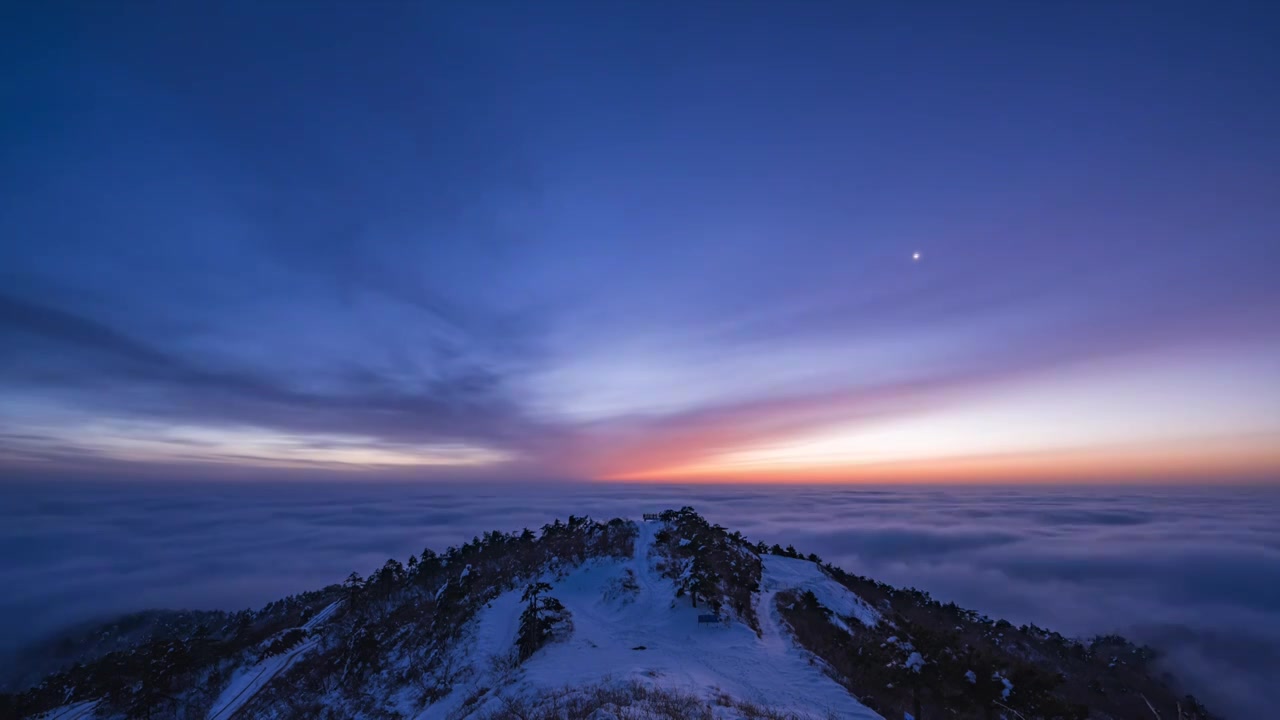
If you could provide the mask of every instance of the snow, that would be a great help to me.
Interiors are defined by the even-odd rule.
[[[908,657],[904,664],[906,668],[918,673],[920,672],[924,664],[924,660],[919,652],[913,651]]]
[[[965,678],[972,684],[976,684],[976,675],[973,670],[968,670],[965,674]]]
[[[1013,684],[1005,677],[998,672],[992,674],[992,679],[997,679],[1001,681],[1004,687],[1002,691],[1002,696],[1004,699],[1008,699],[1010,694],[1014,688]]]
[[[210,708],[208,720],[229,720],[247,703],[273,679],[318,645],[320,640],[312,638],[304,641],[286,652],[266,658],[257,664],[239,669]],[[299,628],[309,633],[331,618],[341,604],[340,599],[325,607]]]
[[[773,555],[766,555],[762,557],[764,564],[764,575],[761,586],[767,591],[772,584],[774,590],[791,589],[812,591],[822,605],[832,610],[839,619],[852,618],[868,627],[875,626],[880,618],[879,614],[858,596],[826,574],[816,562]],[[837,622],[843,629],[848,630],[848,626],[842,622]]]
[[[208,720],[228,720],[274,678],[289,667],[298,659],[318,645],[317,640],[308,640],[287,652],[267,658],[257,664],[240,669],[210,708]]]
[[[465,578],[469,576],[472,567],[471,564],[467,564],[461,572],[458,578]]]
[[[796,587],[811,589],[839,613],[874,623],[874,611],[828,578],[811,562],[768,557],[755,607],[762,626],[762,637],[744,624],[698,625],[696,616],[706,608],[693,608],[686,597],[675,601],[675,585],[652,568],[649,556],[657,526],[640,522],[635,555],[628,559],[593,559],[561,578],[543,577],[553,586],[549,594],[559,599],[570,613],[574,631],[565,641],[549,644],[509,675],[497,669],[491,658],[510,656],[519,626],[521,587],[500,595],[469,624],[458,652],[474,666],[476,672],[447,696],[421,713],[417,720],[437,720],[451,715],[479,688],[497,688],[470,709],[479,714],[501,708],[501,695],[530,695],[546,689],[635,680],[706,697],[717,691],[803,717],[833,715],[851,720],[880,718],[821,671],[821,666],[782,629],[774,600],[777,592]],[[634,574],[635,597],[620,597],[608,590],[629,571]]]
[[[98,700],[87,701],[75,703],[55,708],[39,715],[35,716],[35,720],[95,720],[95,709],[99,702]]]
[[[209,720],[228,720],[271,680],[316,646],[319,642],[313,639],[302,643],[285,653],[268,658],[257,664],[240,669],[212,706],[209,715]],[[57,708],[35,717],[39,720],[94,720],[98,700],[72,704]],[[309,633],[331,618],[341,604],[341,599],[323,608],[299,628]]]
[[[327,606],[306,622],[302,627],[303,630],[309,632],[321,624],[329,619],[341,604],[341,600],[334,602]]]

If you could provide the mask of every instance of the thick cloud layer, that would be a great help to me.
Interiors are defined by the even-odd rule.
[[[485,530],[536,527],[569,513],[629,517],[668,507],[691,504],[713,520],[760,540],[793,544],[848,568],[895,584],[922,587],[937,596],[1017,623],[1032,622],[1077,635],[1117,631],[1167,651],[1168,664],[1211,706],[1232,717],[1261,717],[1280,700],[1280,690],[1268,681],[1280,673],[1280,496],[1275,490],[1129,490],[978,488],[874,489],[580,485],[503,486],[293,485],[6,486],[0,489],[0,637],[5,651],[67,623],[119,611],[151,607],[241,608],[338,581],[353,569],[365,573],[389,558],[460,543]]]

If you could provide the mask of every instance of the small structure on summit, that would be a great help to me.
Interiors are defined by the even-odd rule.
[[[661,513],[643,513],[643,521],[656,521],[661,519]]]

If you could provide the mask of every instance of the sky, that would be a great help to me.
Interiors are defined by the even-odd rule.
[[[6,7],[0,34],[0,331],[0,478],[414,479],[881,482],[948,481],[1276,481],[1280,471],[1280,13],[1271,3],[571,3],[57,3]]]

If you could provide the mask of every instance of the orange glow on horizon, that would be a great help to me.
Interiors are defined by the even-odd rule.
[[[867,483],[1179,481],[1233,479],[1280,480],[1280,417],[1273,411],[1280,399],[1276,386],[1248,386],[1244,379],[1261,377],[1274,366],[1275,352],[1243,354],[1169,357],[1152,364],[1080,365],[1069,371],[984,385],[981,392],[935,394],[934,402],[880,402],[847,397],[807,398],[801,405],[750,405],[680,424],[656,425],[630,443],[601,443],[612,450],[592,474],[608,479],[641,481]]]
[[[604,481],[619,481],[714,483],[795,483],[799,484],[952,483],[1091,482],[1188,482],[1212,479],[1247,482],[1274,479],[1280,472],[1280,450],[1271,438],[1227,438],[1211,441],[1199,440],[1181,445],[1118,446],[1106,448],[1085,448],[1055,451],[974,455],[949,458],[833,466],[743,468],[703,463],[664,467],[606,475]]]

